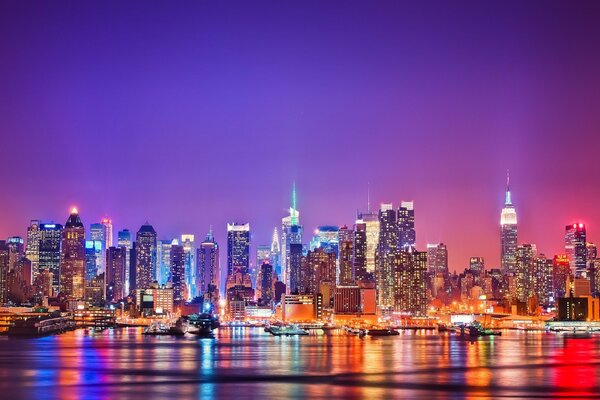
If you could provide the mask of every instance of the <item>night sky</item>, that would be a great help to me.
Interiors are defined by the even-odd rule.
[[[519,219],[519,242],[533,242],[549,256],[562,251],[564,226],[577,220],[587,223],[589,240],[600,240],[600,2],[572,1],[383,2],[325,1],[221,2],[1,1],[0,6],[0,165],[2,184],[0,199],[0,237],[24,235],[30,218],[65,222],[71,205],[76,205],[87,228],[106,214],[113,219],[115,232],[126,227],[135,232],[148,219],[163,239],[190,232],[202,239],[212,223],[224,257],[226,221],[251,222],[254,245],[267,243],[289,206],[292,181],[296,181],[301,221],[309,234],[317,225],[354,223],[356,208],[366,209],[368,181],[374,208],[381,202],[415,201],[418,247],[442,241],[448,244],[451,270],[466,268],[469,256],[485,256],[487,268],[499,265],[499,221],[504,195],[506,170],[510,168],[513,196]]]

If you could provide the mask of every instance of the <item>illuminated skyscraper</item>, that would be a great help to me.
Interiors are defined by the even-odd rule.
[[[250,228],[249,224],[239,224],[234,223],[230,224],[227,224],[227,236],[228,244],[227,249],[228,271],[228,276],[239,272],[245,275],[249,273],[250,255]]]
[[[392,290],[393,296],[393,309],[397,312],[409,313],[415,316],[426,316],[428,304],[427,291],[427,253],[415,251],[413,247],[409,247],[404,250],[400,250],[394,253],[393,268],[393,286]]]
[[[556,302],[558,298],[563,298],[568,296],[567,283],[571,274],[571,268],[568,256],[564,254],[554,255],[553,262],[553,284],[554,298]]]
[[[442,243],[437,244],[427,244],[427,257],[428,271],[431,277],[441,274],[444,276],[448,276],[448,253],[446,245]]]
[[[288,270],[290,283],[289,288],[290,293],[306,293],[308,289],[307,287],[309,279],[306,277],[311,273],[305,268],[303,268],[303,246],[299,243],[291,243],[289,246],[289,259]]]
[[[181,236],[181,243],[184,249],[185,261],[185,282],[187,289],[187,293],[191,295],[196,292],[195,286],[196,276],[196,253],[195,238],[193,234],[185,234]]]
[[[129,251],[124,247],[109,247],[107,250],[107,261],[106,284],[107,301],[112,302],[119,301],[126,296],[125,285],[125,278],[127,254]]]
[[[544,254],[541,254],[535,258],[533,266],[532,278],[532,282],[531,282],[533,293],[537,298],[540,305],[545,306],[550,306],[554,303],[553,282],[553,263],[551,259],[547,259]]]
[[[260,285],[260,300],[263,305],[268,305],[272,302],[274,298],[273,283],[273,266],[266,261],[261,264],[260,271],[260,277],[261,277],[259,285]]]
[[[339,247],[338,268],[337,285],[346,286],[354,285],[355,281],[353,263],[354,232],[346,226],[342,226],[339,230]]]
[[[32,282],[36,278],[39,271],[39,253],[40,231],[40,224],[38,220],[32,220],[27,230],[27,239],[25,255],[27,259],[31,262],[32,276]]]
[[[377,248],[379,243],[380,225],[379,217],[377,213],[371,212],[370,207],[367,212],[359,214],[356,224],[364,224],[366,229],[366,272],[370,275],[375,275],[376,265],[375,259]]]
[[[85,266],[86,262],[85,251],[85,229],[78,214],[77,209],[73,208],[62,233],[60,271],[60,292],[67,297],[75,299],[83,299],[85,294],[86,275]]]
[[[0,304],[3,304],[7,302],[9,288],[8,287],[9,263],[9,249],[7,244],[5,240],[0,240]]]
[[[587,259],[586,236],[586,226],[582,223],[574,223],[565,227],[565,252],[569,260],[571,268],[571,272],[574,277],[584,277],[586,274]]]
[[[90,281],[100,274],[100,269],[103,250],[104,245],[101,241],[91,240],[86,240],[85,244],[86,266],[86,281]]]
[[[484,258],[482,257],[471,257],[469,263],[469,270],[473,273],[478,276],[483,276],[485,271],[485,265]]]
[[[367,280],[367,227],[365,222],[357,222],[354,227],[354,233],[353,254],[352,258],[353,266],[353,275],[355,282],[363,282]]]
[[[109,218],[103,218],[101,222],[101,223],[104,227],[105,237],[105,247],[107,248],[113,246],[113,231],[112,220]]]
[[[186,300],[186,293],[187,291],[185,279],[185,270],[186,256],[184,246],[178,244],[176,240],[174,240],[170,250],[170,268],[169,281],[172,285],[173,289],[173,301],[180,302]]]
[[[152,226],[147,222],[141,226],[136,235],[135,252],[135,289],[146,289],[150,288],[153,282],[157,280],[157,262],[156,258],[157,236],[156,232]]]
[[[376,255],[377,264],[376,275],[376,285],[378,293],[378,304],[381,308],[388,309],[392,309],[394,305],[394,273],[395,259],[398,248],[398,236],[397,213],[393,208],[392,204],[382,204],[379,214],[380,231],[379,236],[379,242]]]
[[[297,209],[297,203],[295,183],[294,182],[292,192],[292,203],[289,212],[289,216],[282,218],[282,229],[281,262],[281,266],[283,281],[289,290],[291,287],[289,266],[290,260],[290,244],[302,244],[303,227],[300,225],[299,218],[299,212]]]
[[[20,237],[14,236],[8,238],[6,242],[9,248],[9,270],[13,271],[20,267],[22,263],[25,253],[24,240]]]
[[[220,280],[219,247],[215,240],[211,229],[205,239],[197,250],[197,261],[198,269],[196,275],[196,288],[199,296],[203,296],[207,300],[212,302],[214,308],[218,305]]]
[[[412,201],[402,201],[397,213],[398,225],[398,248],[404,250],[415,246],[416,240],[415,222],[414,213],[414,205]]]
[[[129,285],[130,279],[129,274],[131,262],[130,260],[132,245],[132,241],[131,232],[127,229],[118,232],[118,239],[117,246],[121,247],[126,249],[125,260],[125,267],[124,290],[125,295],[129,293]]]
[[[517,255],[515,269],[515,278],[516,300],[523,302],[527,302],[529,298],[533,295],[533,274],[536,255],[536,249],[535,245],[529,244],[522,244],[517,247]]]
[[[274,228],[270,252],[270,264],[274,267],[274,272],[277,276],[281,277],[281,254],[279,238],[277,228]]]
[[[39,264],[38,273],[39,273],[45,270],[49,271],[53,276],[52,283],[52,291],[55,296],[59,292],[60,272],[61,250],[62,232],[63,228],[61,224],[47,223],[43,223],[40,225],[39,256]]]
[[[332,226],[328,225],[326,226],[319,226],[315,232],[315,234],[310,244],[310,250],[314,250],[317,248],[323,248],[327,252],[337,254],[339,246],[339,228],[336,226]]]
[[[507,184],[505,200],[505,205],[501,213],[501,219],[500,223],[501,227],[501,265],[502,269],[505,274],[514,274],[516,263],[517,239],[517,216],[515,208],[512,203],[509,185],[510,182],[508,172],[507,174]]]
[[[171,251],[171,247],[173,242],[178,243],[176,239],[175,240],[171,239],[172,240],[157,240],[157,280],[160,285],[164,285],[168,282],[170,273]]]
[[[98,266],[97,275],[105,272],[105,268],[106,262],[106,253],[107,243],[106,239],[107,237],[106,226],[101,223],[95,223],[90,225],[90,233],[89,231],[90,240],[95,242],[95,246],[100,244],[99,255],[97,264]]]

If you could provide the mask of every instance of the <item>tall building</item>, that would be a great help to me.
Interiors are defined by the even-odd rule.
[[[274,300],[273,281],[273,266],[266,261],[261,264],[260,271],[260,294],[261,292],[260,300],[263,305],[268,305]]]
[[[146,289],[150,288],[153,282],[157,280],[157,262],[156,258],[157,236],[156,232],[152,226],[147,222],[141,226],[136,235],[135,252],[135,289]]]
[[[218,305],[220,280],[219,247],[215,240],[211,229],[205,239],[197,250],[197,260],[196,287],[199,296],[203,296],[205,299],[210,300],[214,307]]]
[[[90,230],[89,232],[90,240],[96,242],[95,245],[100,245],[98,263],[98,267],[97,274],[105,273],[106,259],[107,237],[106,226],[101,223],[95,223],[90,225]]]
[[[104,228],[105,238],[105,246],[106,248],[111,247],[114,245],[113,238],[114,240],[113,233],[113,229],[112,220],[106,217],[102,219],[101,224],[102,224]]]
[[[414,203],[411,201],[402,201],[397,213],[398,225],[398,248],[404,250],[415,246],[416,240],[414,209]]]
[[[282,272],[281,269],[281,254],[279,238],[277,228],[274,228],[270,252],[270,264],[274,267],[274,272],[277,276],[281,277]]]
[[[485,271],[485,265],[484,258],[482,257],[471,257],[470,259],[469,266],[469,270],[473,273],[478,276],[483,276]]]
[[[516,300],[526,303],[533,294],[533,273],[536,254],[536,249],[535,245],[529,244],[522,244],[517,247],[517,252],[516,263],[514,272],[515,276],[515,282]]]
[[[290,293],[307,293],[307,284],[306,271],[303,271],[303,246],[299,243],[292,243],[289,245],[288,270],[290,284],[289,287]]]
[[[501,265],[502,269],[505,274],[514,274],[516,265],[517,239],[517,216],[515,208],[512,203],[509,182],[510,184],[508,172],[507,175],[507,184],[505,198],[505,204],[502,210],[500,223],[501,227]]]
[[[415,316],[426,316],[428,304],[427,291],[427,253],[415,251],[413,247],[409,247],[404,250],[400,250],[394,254],[393,283],[393,307],[396,312],[410,313]]]
[[[185,279],[185,270],[186,256],[184,246],[178,244],[175,240],[171,246],[170,257],[170,272],[169,281],[172,285],[173,289],[173,300],[176,302],[180,302],[186,300],[186,293],[187,289]]]
[[[100,241],[94,240],[86,240],[85,243],[86,270],[86,281],[90,281],[94,278],[101,273],[101,260],[106,258],[102,256],[104,244]]]
[[[132,239],[131,232],[127,229],[118,232],[117,246],[127,249],[126,250],[125,271],[124,292],[125,295],[129,293],[129,284],[130,280],[129,273],[131,266],[131,259]]]
[[[85,254],[85,229],[82,223],[76,208],[73,208],[62,233],[61,248],[60,273],[60,292],[68,298],[79,299],[83,299],[85,295],[86,278],[85,273],[85,265],[86,261]]]
[[[185,262],[185,282],[187,289],[187,293],[190,295],[196,292],[195,286],[196,276],[195,277],[196,269],[196,253],[195,238],[193,234],[182,234],[181,237],[181,244],[184,248]]]
[[[157,243],[157,282],[161,285],[166,285],[169,280],[170,272],[171,252],[171,248],[173,243],[177,244],[178,242],[175,238],[170,240],[158,240]]]
[[[19,268],[22,263],[25,253],[24,240],[20,237],[14,236],[8,238],[6,242],[9,248],[9,270],[13,271]]]
[[[554,298],[556,302],[558,298],[566,297],[569,295],[567,285],[567,281],[569,280],[571,273],[571,267],[569,259],[567,255],[564,254],[554,255],[553,262],[553,284]]]
[[[9,265],[9,249],[7,244],[5,240],[0,240],[0,306],[7,302],[9,289],[8,285]]]
[[[533,293],[536,297],[540,305],[546,306],[550,306],[554,304],[553,281],[553,263],[551,259],[547,259],[544,254],[541,254],[536,257],[533,264],[532,279],[531,285],[532,287]]]
[[[239,272],[245,275],[249,273],[250,251],[250,228],[249,224],[239,224],[233,223],[231,224],[227,224],[227,235],[228,245],[227,250],[228,269],[227,271],[229,276]]]
[[[299,212],[297,209],[297,201],[295,184],[294,182],[292,192],[292,203],[289,212],[289,216],[282,218],[281,259],[281,269],[283,281],[288,289],[289,291],[291,287],[290,254],[290,244],[302,244],[303,228],[299,220]]]
[[[107,252],[106,284],[107,302],[117,302],[124,298],[127,292],[125,290],[126,268],[126,263],[128,251],[125,246],[121,247],[113,247],[108,247]]]
[[[336,226],[325,225],[327,226],[320,226],[316,229],[315,234],[310,244],[310,250],[314,250],[317,248],[323,248],[327,252],[333,253],[337,254],[339,246],[339,228]]]
[[[354,285],[355,281],[353,260],[354,248],[353,250],[354,242],[354,232],[346,226],[342,226],[339,230],[339,244],[338,271],[336,283],[339,286],[347,286]]]
[[[576,277],[582,277],[586,275],[587,258],[586,237],[586,226],[582,223],[574,223],[565,227],[565,252],[569,260],[571,268],[571,273]]]
[[[376,276],[376,285],[378,292],[378,306],[385,309],[392,309],[394,305],[394,270],[396,254],[398,250],[398,236],[397,213],[393,208],[392,204],[382,204],[380,209],[379,216],[380,229],[379,240],[376,256],[377,263]]]
[[[437,244],[427,244],[427,266],[429,274],[433,277],[438,274],[442,274],[444,276],[448,276],[448,255],[447,246],[442,243]]]
[[[40,225],[39,254],[39,264],[38,273],[45,271],[49,271],[52,275],[52,291],[55,296],[59,291],[61,255],[61,245],[63,228],[61,224],[47,223],[43,223]]]
[[[363,282],[367,280],[367,227],[366,223],[357,221],[354,227],[354,233],[353,254],[352,258],[353,266],[353,275],[355,282]]]
[[[40,224],[38,220],[31,220],[30,224],[27,229],[27,239],[25,255],[27,259],[31,262],[32,276],[32,282],[37,277],[39,270],[39,253],[40,231]]]
[[[271,245],[258,245],[260,246],[256,246],[256,265],[260,266],[265,262],[270,263],[271,255]]]
[[[378,213],[370,211],[370,205],[367,212],[359,214],[355,225],[363,224],[365,225],[366,235],[366,273],[370,276],[375,275],[376,265],[376,252],[379,244],[380,224]]]

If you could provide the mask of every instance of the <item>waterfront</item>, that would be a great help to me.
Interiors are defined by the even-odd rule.
[[[600,391],[600,337],[575,339],[552,333],[507,331],[500,337],[485,338],[472,342],[453,334],[438,335],[435,331],[402,332],[399,337],[363,338],[346,335],[312,335],[305,337],[273,337],[259,328],[218,329],[215,339],[142,336],[140,327],[98,331],[79,330],[60,335],[33,339],[0,338],[0,390],[5,398],[15,399],[46,398],[116,399],[121,398],[259,398],[306,397],[317,398],[360,397],[383,398],[402,397],[455,398],[533,397],[596,397]]]

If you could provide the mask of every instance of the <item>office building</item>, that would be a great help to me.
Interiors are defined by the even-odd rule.
[[[248,223],[244,224],[239,224],[234,223],[230,224],[227,224],[227,270],[228,276],[238,273],[247,274],[249,273],[250,261],[250,227]]]
[[[135,289],[145,289],[150,288],[153,282],[157,280],[157,262],[156,258],[157,238],[156,232],[152,226],[147,222],[141,226],[136,235],[135,250]]]
[[[572,275],[578,277],[586,275],[587,260],[586,233],[586,228],[584,223],[574,223],[573,224],[567,225],[565,229],[565,253],[569,260]]]
[[[517,249],[517,217],[516,210],[512,202],[511,196],[509,176],[507,172],[507,183],[504,208],[502,209],[500,222],[501,230],[501,265],[502,269],[505,274],[514,274],[516,265]]]
[[[86,265],[85,248],[85,229],[78,214],[77,209],[73,208],[62,232],[60,268],[60,293],[69,298],[77,300],[83,299],[85,295],[86,278],[85,263]]]

